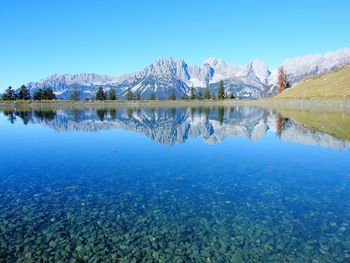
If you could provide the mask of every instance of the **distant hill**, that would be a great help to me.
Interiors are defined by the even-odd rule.
[[[299,99],[317,98],[321,99],[330,98],[346,98],[350,99],[350,66],[348,66],[340,69],[310,78],[308,78],[293,87],[286,90],[282,93],[276,96],[276,98],[290,98]]]

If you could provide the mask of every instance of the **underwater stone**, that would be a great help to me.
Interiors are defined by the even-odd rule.
[[[52,240],[52,241],[49,242],[49,246],[53,248],[54,248],[58,245],[57,244],[56,242]]]

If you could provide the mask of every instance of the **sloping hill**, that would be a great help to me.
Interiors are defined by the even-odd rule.
[[[350,99],[350,66],[348,66],[343,68],[324,74],[315,77],[309,78],[305,80],[293,87],[286,90],[282,93],[276,96],[275,98],[282,98],[305,99],[313,98],[322,99],[330,99],[334,98],[341,99],[341,98]]]

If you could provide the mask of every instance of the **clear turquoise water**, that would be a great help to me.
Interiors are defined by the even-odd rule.
[[[252,108],[190,108],[177,109],[53,110],[24,112],[20,111],[3,111],[0,115],[0,262],[350,262],[350,158],[349,142],[315,131],[301,127],[292,120],[280,118],[276,113]]]

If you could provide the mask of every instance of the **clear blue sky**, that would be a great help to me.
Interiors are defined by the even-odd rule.
[[[2,0],[0,6],[0,92],[10,85],[16,87],[23,83],[39,80],[53,73],[71,73],[92,72],[118,75],[139,70],[161,57],[169,57],[184,58],[187,63],[201,64],[207,57],[212,56],[222,58],[231,64],[245,64],[258,57],[263,60],[273,69],[286,58],[311,53],[318,53],[350,46],[350,1],[343,0],[321,1],[225,1],[221,0],[209,1],[180,0],[172,1],[157,1],[79,0],[42,1],[34,0]]]

